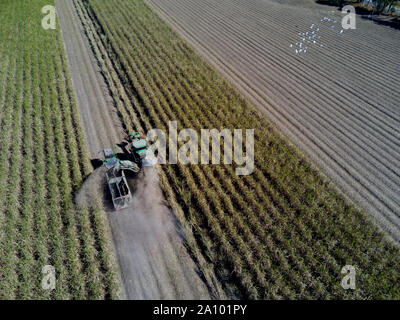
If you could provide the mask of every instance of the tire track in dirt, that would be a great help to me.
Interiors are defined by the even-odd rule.
[[[358,17],[356,33],[324,36],[325,48],[316,48],[305,56],[297,57],[289,49],[289,44],[295,42],[297,33],[306,30],[311,24],[319,21],[330,8],[310,3],[306,9],[296,6],[295,11],[272,0],[230,1],[205,0],[201,2],[174,0],[165,1],[147,0],[148,4],[155,10],[222,73],[229,79],[280,128],[282,132],[303,149],[318,166],[349,196],[379,221],[381,226],[396,240],[400,240],[400,175],[398,163],[400,158],[399,111],[397,99],[400,93],[400,84],[393,81],[396,70],[400,70],[398,41],[400,34],[394,30],[375,25]],[[379,83],[377,93],[366,83]],[[367,62],[373,67],[360,67]],[[379,36],[369,37],[375,30]],[[373,68],[376,63],[381,69]]]
[[[158,176],[155,168],[146,167],[139,176],[136,190],[133,196],[133,206],[118,212],[108,211],[108,219],[110,223],[115,251],[119,264],[124,291],[124,297],[128,299],[209,299],[210,295],[206,286],[199,276],[199,270],[190,257],[183,243],[183,239],[179,231],[173,213],[167,208],[165,199],[160,188]],[[78,107],[89,152],[92,158],[100,158],[99,152],[104,148],[114,146],[123,140],[125,135],[121,122],[114,108],[105,83],[84,33],[83,27],[75,10],[73,1],[57,0],[56,4],[69,64]],[[97,189],[96,193],[102,193],[104,181],[104,170],[96,169],[89,179],[87,188]]]

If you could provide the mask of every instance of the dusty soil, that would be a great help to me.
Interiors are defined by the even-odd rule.
[[[98,193],[105,199],[115,249],[119,264],[124,292],[124,298],[131,299],[209,299],[210,295],[207,287],[200,277],[198,268],[188,254],[173,214],[168,208],[160,188],[157,172],[154,167],[145,167],[142,173],[131,182],[136,186],[132,207],[116,212],[111,210],[104,184],[104,168],[96,169],[84,184],[81,191],[76,196],[77,203],[83,205]],[[74,87],[78,107],[89,152],[93,159],[101,157],[101,149],[123,142],[124,136],[123,129],[95,60],[79,19],[75,11],[72,1],[57,0],[56,4]]]
[[[400,69],[400,31],[356,16],[356,30],[345,30],[340,34],[342,14],[335,7],[319,5],[312,0],[293,1],[285,0],[168,0],[146,0],[149,5],[202,55],[228,79],[286,135],[308,155],[310,159],[354,201],[371,214],[392,239],[400,242],[400,111],[399,107],[400,87],[398,76]],[[317,45],[309,45],[308,53],[296,55],[293,47],[299,40],[299,33],[310,31],[312,23],[320,28]],[[321,19],[328,15],[338,21],[335,27]]]

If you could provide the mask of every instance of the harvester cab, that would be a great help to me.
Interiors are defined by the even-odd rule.
[[[111,148],[107,148],[103,150],[104,158],[104,162],[106,163],[112,159],[116,159],[116,157],[112,149]]]
[[[146,158],[148,149],[147,143],[146,139],[140,137],[140,133],[136,132],[134,136],[131,132],[130,137],[130,151],[133,158],[133,161],[138,164],[139,167],[142,167],[143,164],[143,160]]]

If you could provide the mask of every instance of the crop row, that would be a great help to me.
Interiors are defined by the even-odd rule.
[[[42,6],[49,5],[48,1],[33,1],[5,2],[1,4],[0,17],[3,26],[0,35],[1,50],[0,93],[0,118],[1,126],[0,149],[3,155],[0,165],[1,196],[0,201],[0,299],[82,299],[86,298],[97,299],[117,296],[116,283],[103,220],[104,214],[100,206],[91,210],[78,209],[74,203],[74,195],[91,169],[86,152],[67,67],[60,30],[45,30],[41,28]],[[52,265],[55,270],[55,290],[42,289],[42,268],[46,265]]]

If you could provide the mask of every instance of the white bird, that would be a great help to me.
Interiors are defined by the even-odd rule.
[[[340,34],[342,34],[344,32],[343,28],[339,33]]]
[[[298,50],[297,49],[295,50],[296,54],[298,54]]]

